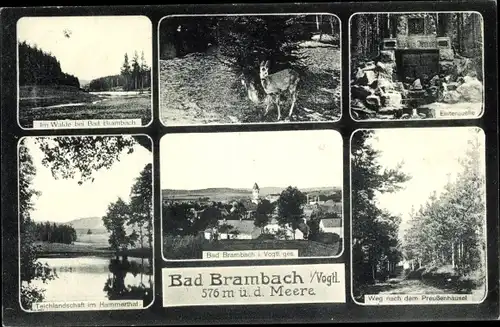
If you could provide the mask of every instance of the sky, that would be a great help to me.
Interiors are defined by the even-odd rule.
[[[41,196],[34,198],[34,209],[31,214],[31,218],[35,221],[47,221],[64,223],[78,218],[93,217],[101,217],[105,215],[108,205],[120,197],[126,201],[129,201],[130,189],[142,170],[147,164],[152,162],[152,153],[139,145],[135,145],[133,154],[122,154],[119,162],[115,162],[109,170],[104,169],[94,173],[95,182],[84,182],[80,187],[78,177],[74,179],[54,179],[49,168],[45,168],[41,163],[44,154],[34,143],[32,138],[26,138],[24,142],[33,158],[36,171],[32,186],[36,190],[41,191]]]
[[[160,176],[162,189],[199,189],[217,187],[242,188],[252,188],[255,182],[261,187],[280,187],[295,186],[299,188],[343,186],[342,138],[339,133],[329,130],[317,131],[244,132],[234,133],[211,133],[167,134],[160,141]]]
[[[49,52],[59,60],[63,72],[76,76],[81,80],[90,80],[100,77],[117,74],[119,73],[124,60],[124,54],[128,53],[129,63],[135,51],[138,51],[139,60],[143,50],[146,62],[151,68],[152,58],[152,24],[146,16],[81,16],[79,17],[22,17],[17,24],[17,37],[19,41],[26,41],[31,45],[35,45],[45,51]],[[69,37],[65,37],[65,32],[69,32]]]
[[[441,192],[448,180],[453,181],[461,170],[458,159],[464,156],[468,139],[474,135],[476,128],[458,127],[460,128],[413,128],[377,130],[375,134],[377,139],[372,143],[374,148],[380,150],[382,154],[379,161],[383,167],[394,168],[399,163],[403,163],[402,171],[413,177],[405,184],[405,189],[392,194],[388,193],[378,196],[380,207],[402,216],[401,233],[406,228],[412,206],[416,211],[426,202],[433,191]],[[484,159],[484,134],[481,130],[479,137],[483,148],[482,169],[485,170]]]

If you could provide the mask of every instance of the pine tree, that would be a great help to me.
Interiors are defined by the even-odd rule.
[[[131,72],[131,68],[129,62],[128,55],[129,54],[125,53],[124,58],[124,62],[121,69],[121,74],[124,78],[125,83],[124,84],[124,90],[129,90],[130,88]]]

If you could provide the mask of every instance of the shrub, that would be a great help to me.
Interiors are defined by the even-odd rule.
[[[175,236],[167,234],[168,235],[164,235],[163,244],[164,242],[164,249],[163,249],[165,257],[169,259],[186,259],[201,258],[203,249],[203,244],[210,242],[204,238],[202,234],[196,235]]]

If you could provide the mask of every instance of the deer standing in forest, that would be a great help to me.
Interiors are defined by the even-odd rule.
[[[267,104],[265,114],[267,114],[272,101],[276,105],[278,113],[278,121],[281,117],[281,112],[279,103],[281,94],[289,91],[291,98],[291,105],[288,116],[291,117],[296,100],[297,90],[297,85],[300,79],[299,78],[298,73],[291,69],[285,69],[269,75],[269,70],[270,62],[268,60],[260,62],[260,78],[262,86],[266,94],[269,98]]]

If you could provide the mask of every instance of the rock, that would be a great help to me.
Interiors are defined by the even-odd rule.
[[[457,76],[470,76],[474,77],[478,75],[474,67],[474,65],[471,59],[462,57],[462,58],[455,59],[453,62],[454,62],[456,68],[455,72]]]
[[[377,90],[381,89],[382,91],[383,92],[394,89],[393,82],[386,78],[380,78],[380,77],[373,82],[370,86],[373,89]]]
[[[454,53],[452,49],[446,48],[448,49],[440,49],[439,52],[439,60],[453,60],[454,58]]]
[[[369,64],[362,68],[363,71],[369,71],[374,70],[376,69],[376,65],[372,64]]]
[[[446,90],[450,91],[455,90],[457,89],[458,85],[458,83],[456,82],[452,82],[447,84],[446,85]]]
[[[465,76],[464,79],[464,83],[457,87],[456,91],[460,96],[462,101],[469,102],[482,102],[483,98],[483,87],[481,82],[475,77]]]
[[[410,89],[413,90],[417,90],[415,91],[421,90],[423,89],[420,79],[416,79],[412,84]]]
[[[445,75],[452,75],[456,72],[456,68],[454,62],[452,61],[439,61],[439,73]]]
[[[394,66],[391,64],[385,64],[381,62],[378,62],[376,65],[376,70],[380,76],[377,77],[382,78],[380,77],[385,78],[391,80],[392,80],[392,78],[394,70]]]
[[[403,92],[405,90],[404,85],[402,82],[397,82],[395,83],[394,84],[394,90],[398,91],[399,92]]]
[[[351,88],[351,95],[353,99],[356,99],[365,100],[367,96],[371,95],[373,92],[370,88],[366,86],[356,85],[352,85]]]
[[[362,69],[360,68],[358,68],[355,75],[355,79],[356,81],[360,79],[364,76],[364,73]]]
[[[449,91],[444,94],[442,102],[449,103],[451,104],[460,102],[460,98],[461,98],[460,94],[455,90],[451,90],[453,91]]]
[[[392,91],[383,94],[382,97],[384,107],[389,108],[396,109],[398,110],[402,108],[402,96],[400,92]]]
[[[357,99],[353,99],[355,100],[351,101],[351,109],[353,113],[357,113],[355,115],[359,117],[360,116],[367,115],[372,116],[376,114],[376,113],[374,110],[368,109],[362,101]]]
[[[370,71],[365,71],[363,77],[362,77],[356,81],[357,84],[364,85],[371,85],[376,79],[376,75],[374,71],[372,70],[368,70]]]
[[[440,81],[441,81],[439,76],[437,75],[434,76],[430,79],[429,84],[433,86],[437,86],[440,85]]]
[[[381,100],[379,96],[372,94],[368,96],[367,96],[365,100],[366,104],[370,107],[375,110],[378,110],[381,106]]]
[[[380,50],[379,60],[380,62],[387,63],[391,63],[395,61],[395,55],[394,51],[386,50],[382,50],[381,52]]]

